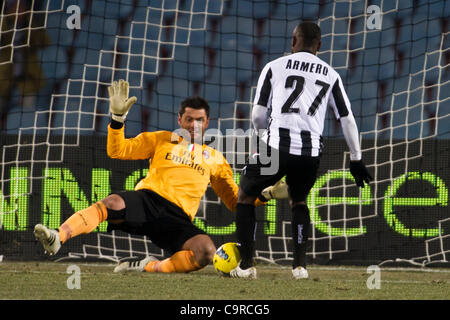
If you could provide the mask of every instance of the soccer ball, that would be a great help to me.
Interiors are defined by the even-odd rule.
[[[218,248],[213,258],[213,262],[216,272],[220,275],[225,276],[229,276],[230,271],[237,267],[241,259],[240,254],[238,249],[239,243],[230,242],[224,244]]]

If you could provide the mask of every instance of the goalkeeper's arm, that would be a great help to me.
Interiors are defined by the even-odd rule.
[[[108,87],[110,106],[110,110],[112,117],[112,124],[118,127],[118,124],[113,122],[123,123],[123,124],[126,118],[128,112],[132,106],[138,99],[134,96],[129,98],[129,83],[121,79],[118,81],[120,82],[114,81],[112,86]]]

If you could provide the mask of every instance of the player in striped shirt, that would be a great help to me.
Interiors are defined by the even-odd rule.
[[[306,261],[306,245],[309,237],[310,219],[306,198],[316,179],[323,142],[322,136],[328,104],[341,124],[345,139],[350,150],[350,170],[358,186],[362,187],[372,179],[362,160],[357,126],[340,76],[332,67],[316,56],[321,46],[321,34],[319,26],[312,22],[303,22],[294,29],[291,44],[291,54],[269,62],[263,69],[259,78],[252,113],[253,127],[259,132],[264,129],[260,139],[257,152],[252,155],[243,170],[236,209],[237,241],[241,244],[240,251],[242,260],[239,266],[230,273],[233,277],[256,278],[256,270],[253,266],[255,227],[255,208],[253,202],[264,188],[275,183],[285,175],[291,201],[292,215],[293,263],[293,276],[298,279],[307,278]],[[266,154],[270,156],[271,163],[262,164],[261,157]]]

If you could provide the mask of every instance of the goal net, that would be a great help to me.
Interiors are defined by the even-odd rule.
[[[127,116],[125,136],[134,136],[144,131],[177,129],[177,112],[180,102],[188,96],[199,95],[207,99],[211,107],[211,119],[206,141],[224,153],[233,168],[237,183],[247,154],[251,111],[256,81],[265,63],[290,52],[290,40],[293,28],[302,20],[313,20],[321,26],[322,46],[318,56],[335,68],[342,78],[359,128],[364,160],[374,178],[371,186],[358,190],[349,171],[349,155],[339,124],[329,111],[324,133],[325,146],[317,180],[308,198],[312,224],[309,257],[314,263],[382,263],[401,261],[422,265],[448,262],[450,239],[448,206],[450,135],[449,68],[450,60],[448,24],[450,5],[443,0],[430,1],[228,0],[134,0],[93,1],[20,0],[2,2],[0,19],[0,107],[1,115],[0,254],[10,258],[43,259],[42,249],[32,236],[33,225],[41,222],[55,229],[74,212],[82,209],[116,191],[131,190],[148,171],[148,161],[121,161],[109,159],[106,154],[106,133],[110,117],[107,88],[115,80],[124,79],[130,82],[130,93],[139,99]],[[105,221],[95,232],[72,239],[61,250],[56,259],[79,258],[117,260],[123,257],[146,255],[164,256],[168,255],[148,239],[119,232],[107,233]],[[286,200],[272,200],[265,206],[257,209],[257,256],[260,260],[283,263],[291,260],[290,208]],[[216,245],[235,240],[235,217],[209,187],[193,222],[211,236]]]

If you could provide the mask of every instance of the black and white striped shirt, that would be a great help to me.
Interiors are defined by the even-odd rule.
[[[296,155],[318,156],[322,149],[322,137],[327,109],[327,105],[331,106],[337,119],[346,117],[356,127],[348,98],[339,75],[333,68],[312,53],[306,52],[298,52],[290,55],[281,57],[268,63],[261,72],[258,82],[254,102],[254,107],[261,106],[266,108],[268,120],[267,129],[262,136],[263,141],[272,147]],[[354,143],[350,143],[348,135],[344,134],[351,150],[351,160],[361,158],[359,146],[357,129],[352,128],[349,134]]]

